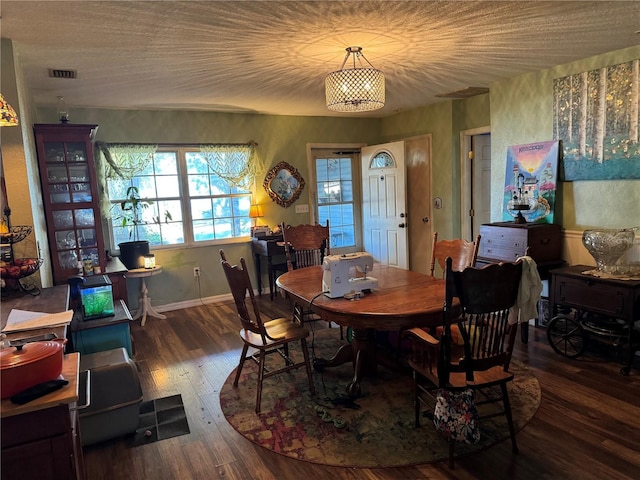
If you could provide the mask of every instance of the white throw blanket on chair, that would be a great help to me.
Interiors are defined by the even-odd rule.
[[[522,274],[515,306],[511,310],[509,320],[509,324],[522,323],[528,323],[529,320],[538,316],[537,304],[541,297],[542,287],[542,282],[539,275],[536,262],[529,256],[518,257],[518,261],[522,261]]]

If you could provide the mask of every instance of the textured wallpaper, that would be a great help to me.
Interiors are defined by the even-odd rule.
[[[501,190],[495,186],[504,185],[507,146],[549,140],[553,139],[552,123],[553,119],[553,79],[575,73],[640,58],[640,46],[598,56],[511,79],[491,85],[492,179],[492,221],[498,221],[501,217]],[[566,230],[582,230],[589,227],[604,227],[615,228],[640,226],[640,180],[617,180],[613,181],[590,181],[560,182],[555,224],[560,222]]]

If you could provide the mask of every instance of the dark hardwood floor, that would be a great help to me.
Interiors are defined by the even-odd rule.
[[[124,438],[85,448],[84,459],[88,479],[244,479],[278,480],[321,479],[547,479],[640,479],[640,370],[633,368],[629,377],[622,376],[614,354],[592,351],[576,360],[569,360],[553,352],[547,343],[544,330],[531,327],[528,345],[517,342],[515,356],[534,370],[542,388],[542,405],[533,420],[518,434],[519,454],[513,456],[508,440],[483,452],[456,460],[454,471],[448,468],[446,462],[402,468],[372,469],[336,468],[296,461],[256,446],[237,433],[226,421],[220,409],[218,393],[228,375],[237,366],[241,345],[238,333],[239,327],[233,303],[206,305],[167,313],[166,321],[150,317],[143,328],[137,322],[131,325],[145,400],[180,393],[185,402],[191,434],[132,448]],[[263,313],[269,316],[286,316],[291,309],[282,297],[271,303],[265,294],[260,301]],[[256,368],[249,363],[245,368]]]

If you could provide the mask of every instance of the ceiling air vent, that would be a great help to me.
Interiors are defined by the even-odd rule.
[[[482,94],[488,93],[490,89],[483,87],[467,87],[467,88],[460,90],[442,94],[437,94],[434,96],[441,98],[463,99]]]
[[[49,72],[49,77],[51,78],[74,79],[78,78],[77,77],[77,71],[75,70],[55,69],[51,69],[50,67]]]

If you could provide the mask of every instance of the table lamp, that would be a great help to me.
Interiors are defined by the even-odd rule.
[[[254,227],[257,226],[257,221],[256,219],[264,216],[263,210],[261,205],[259,204],[253,204],[251,205],[250,206],[249,217],[253,219],[254,219]]]

